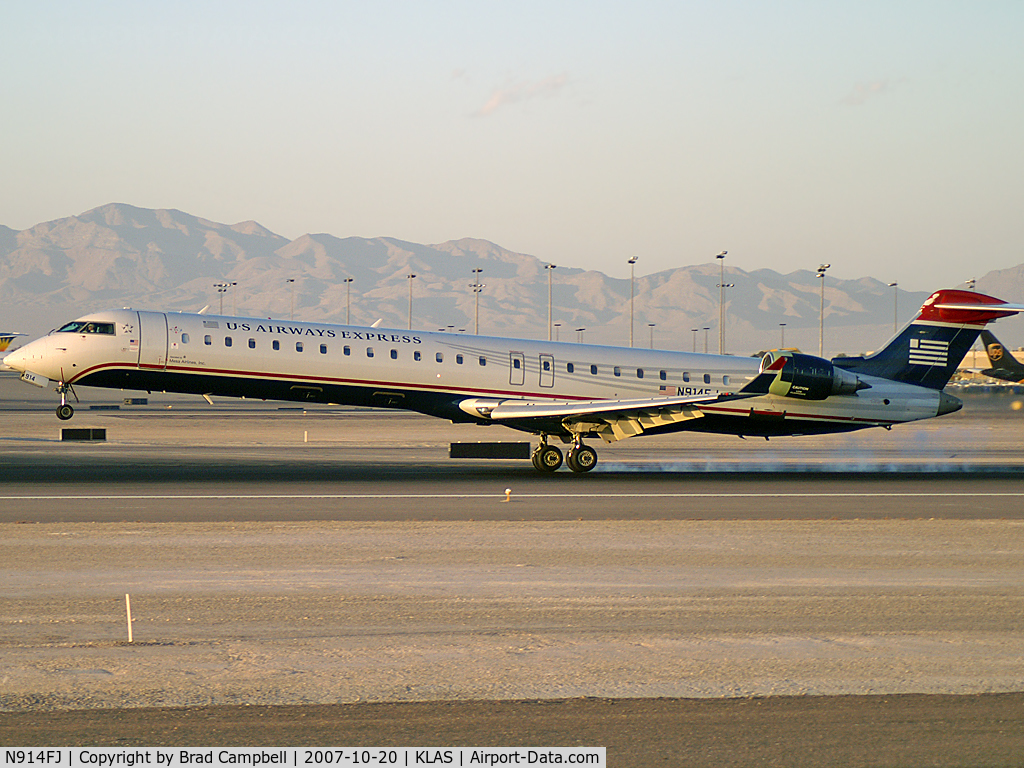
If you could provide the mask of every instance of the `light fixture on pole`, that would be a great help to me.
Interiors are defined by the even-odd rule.
[[[582,327],[576,329],[577,335],[577,342],[582,344],[583,338],[583,332],[587,329]]]
[[[416,277],[415,273],[410,273],[405,276],[408,280],[409,289],[408,302],[408,329],[412,331],[412,309],[413,303],[412,291],[413,281]]]
[[[650,330],[650,341],[649,348],[653,350],[653,343],[654,329],[656,324],[652,323],[648,323]]]
[[[563,323],[554,323],[555,333],[555,342],[559,341],[559,335],[560,327]]]
[[[779,323],[780,329],[780,350],[785,348],[785,331],[786,323]]]
[[[720,326],[719,355],[725,354],[725,321],[724,298],[724,289],[734,287],[734,284],[728,284],[724,283],[724,261],[728,251],[723,251],[716,255],[716,259],[720,260],[720,282],[718,286],[720,289]]]
[[[216,283],[212,285],[217,289],[217,293],[219,294],[220,304],[220,315],[223,315],[223,294],[227,291],[229,287],[227,283]]]
[[[898,315],[897,303],[898,301],[898,291],[897,289],[898,283],[894,281],[888,284],[888,286],[894,288],[893,294],[894,300],[894,335],[897,331]]]
[[[354,278],[349,277],[342,280],[346,285],[346,325],[351,325],[350,310],[350,288]]]
[[[693,344],[692,352],[696,353],[697,335],[700,328],[693,328],[692,330],[693,336],[692,338]]]
[[[820,318],[819,319],[819,357],[823,357],[823,330],[824,302],[825,272],[832,265],[828,264],[821,264],[818,269],[816,277],[821,280]]]
[[[287,279],[285,282],[291,284],[291,301],[290,316],[290,320],[294,320],[294,287],[295,279]]]
[[[634,347],[634,338],[633,334],[634,330],[634,268],[638,258],[637,256],[633,256],[628,261],[630,268],[630,347]]]
[[[707,354],[708,352],[708,333],[710,329],[708,326],[703,327],[705,337],[704,342],[704,353]]]
[[[548,341],[552,341],[552,274],[557,265],[554,264],[548,264],[544,266],[548,273],[548,323]]]
[[[969,279],[964,282],[968,286],[968,290],[973,291],[975,290],[976,281],[974,277]]]
[[[482,290],[485,286],[480,283],[480,275],[483,271],[482,268],[476,268],[471,271],[474,275],[474,283],[470,285],[475,295],[475,334],[479,336],[479,297]]]

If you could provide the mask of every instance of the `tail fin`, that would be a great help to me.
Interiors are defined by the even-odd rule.
[[[1024,311],[1024,306],[1009,304],[993,297],[971,291],[945,289],[935,293],[924,303],[918,316],[905,327],[881,350],[867,357],[834,359],[832,364],[849,371],[940,390],[945,386],[971,346],[988,322]]]
[[[981,338],[986,350],[990,363],[992,367],[985,369],[981,371],[984,375],[1003,380],[1020,383],[1024,380],[1024,366],[1008,351],[991,332],[984,329],[981,333]]]

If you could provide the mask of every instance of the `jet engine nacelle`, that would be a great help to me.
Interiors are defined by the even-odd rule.
[[[773,395],[808,400],[822,400],[835,395],[852,395],[871,386],[860,380],[855,374],[834,366],[830,361],[817,357],[786,351],[773,351],[765,354],[761,364],[761,372],[774,367],[778,372],[768,391]],[[779,358],[786,358],[784,363],[779,370]]]

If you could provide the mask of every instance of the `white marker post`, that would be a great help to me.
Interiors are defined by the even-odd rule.
[[[128,640],[129,644],[133,642],[132,624],[132,620],[130,602],[130,597],[127,592],[125,596],[127,622]]]

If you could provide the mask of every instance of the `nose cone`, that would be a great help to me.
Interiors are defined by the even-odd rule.
[[[20,349],[8,353],[3,359],[4,365],[14,370],[21,372],[25,372],[25,356]]]
[[[939,401],[937,415],[939,416],[955,412],[961,410],[963,404],[961,400],[940,390],[939,397]]]

